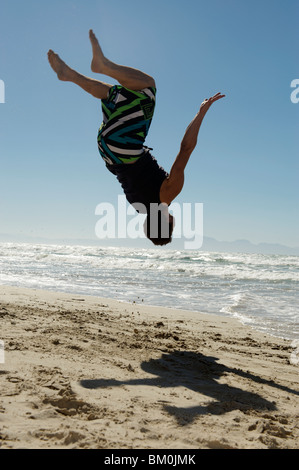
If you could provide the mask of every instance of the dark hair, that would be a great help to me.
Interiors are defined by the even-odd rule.
[[[166,215],[159,210],[157,220],[155,217],[153,224],[153,218],[148,214],[145,220],[144,225],[144,230],[147,237],[150,240],[156,245],[164,246],[172,241],[172,234],[174,226],[173,217],[168,214]]]

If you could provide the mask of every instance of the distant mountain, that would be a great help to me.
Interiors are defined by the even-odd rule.
[[[233,241],[234,242],[221,241],[208,237],[204,237],[203,246],[202,244],[201,250],[208,251],[233,252],[251,253],[270,254],[293,255],[299,255],[299,247],[290,247],[279,244],[265,243],[254,244],[247,240],[242,240],[244,239]]]
[[[204,237],[200,251],[225,252],[257,253],[260,254],[269,254],[292,255],[299,256],[299,247],[290,247],[279,244],[265,243],[254,244],[247,240],[242,239],[230,242],[226,241],[219,241],[210,237]],[[100,240],[96,238],[92,239],[69,239],[67,238],[55,239],[36,237],[32,237],[25,235],[20,235],[0,234],[0,242],[25,243],[56,244],[75,245],[79,245],[117,246],[143,248],[156,248],[148,240],[142,239]],[[184,239],[173,239],[172,244],[165,247],[166,248],[157,247],[157,249],[184,249]]]

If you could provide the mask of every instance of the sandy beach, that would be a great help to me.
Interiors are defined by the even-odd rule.
[[[0,286],[0,338],[4,343],[4,363],[0,364],[0,447],[4,449],[53,449],[57,448],[122,449],[290,449],[299,448],[299,383],[298,364],[291,360],[293,349],[290,342],[257,332],[233,319],[217,316],[204,315],[194,312],[126,303],[101,298]]]

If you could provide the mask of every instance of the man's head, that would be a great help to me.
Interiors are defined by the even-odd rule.
[[[144,223],[144,231],[147,238],[151,240],[155,245],[166,245],[172,241],[172,234],[174,226],[174,217],[169,213],[167,204],[161,203],[158,210],[148,213]]]

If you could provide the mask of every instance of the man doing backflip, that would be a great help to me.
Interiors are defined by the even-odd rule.
[[[91,66],[93,72],[103,74],[117,80],[120,85],[113,85],[87,77],[70,68],[56,53],[49,49],[48,58],[50,64],[60,80],[73,82],[102,102],[103,120],[98,133],[98,148],[108,170],[116,176],[122,187],[128,201],[139,212],[147,214],[144,226],[147,237],[156,245],[165,245],[171,241],[174,223],[173,216],[169,214],[168,207],[181,191],[184,183],[184,170],[191,154],[196,146],[198,133],[205,114],[212,104],[225,96],[219,93],[210,98],[203,101],[198,112],[187,128],[181,143],[180,150],[168,174],[159,164],[144,144],[152,119],[155,106],[156,86],[154,78],[139,70],[114,63],[105,57],[94,33],[90,30],[89,35],[92,47],[93,55]],[[159,212],[153,211],[156,217],[151,217],[151,210],[152,206],[159,207]]]

